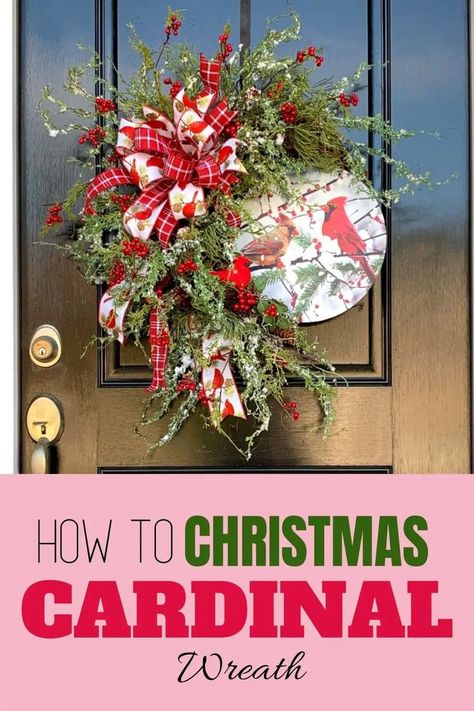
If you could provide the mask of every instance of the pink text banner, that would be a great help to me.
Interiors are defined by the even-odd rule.
[[[471,477],[284,474],[178,474],[113,476],[4,477],[0,481],[0,617],[0,708],[15,711],[37,708],[55,711],[170,709],[184,711],[188,708],[237,711],[265,707],[279,711],[292,707],[380,710],[474,708],[471,673],[474,634],[472,540],[474,483]]]

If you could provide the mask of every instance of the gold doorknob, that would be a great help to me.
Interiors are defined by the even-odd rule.
[[[37,329],[33,335],[30,345],[29,351],[31,360],[38,366],[45,368],[55,365],[59,360],[61,356],[61,342],[59,332],[53,326],[47,325],[43,325]]]

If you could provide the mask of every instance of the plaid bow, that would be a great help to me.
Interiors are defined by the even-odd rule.
[[[162,246],[166,247],[179,220],[202,216],[207,210],[204,190],[220,189],[227,194],[238,180],[236,173],[246,171],[236,154],[238,140],[230,139],[218,146],[218,140],[225,127],[238,115],[229,108],[226,100],[216,101],[220,82],[221,62],[207,59],[201,55],[201,76],[205,89],[194,99],[190,99],[183,90],[175,97],[173,105],[174,122],[147,105],[143,109],[145,121],[120,120],[116,150],[121,160],[121,167],[107,169],[90,182],[86,195],[84,214],[94,214],[92,201],[97,195],[118,185],[133,184],[141,188],[141,193],[124,215],[124,227],[132,236],[146,241],[155,231]],[[237,218],[233,213],[228,213],[230,226],[235,226]]]

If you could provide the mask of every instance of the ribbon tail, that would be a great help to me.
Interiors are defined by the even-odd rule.
[[[122,168],[111,168],[105,170],[93,179],[88,186],[85,197],[84,215],[95,215],[96,213],[91,204],[93,199],[101,193],[111,189],[120,185],[133,184],[133,180],[127,171]]]
[[[202,383],[206,396],[211,417],[215,426],[227,417],[232,416],[243,419],[248,419],[238,391],[230,364],[231,354],[231,344],[227,341],[216,339],[215,335],[203,340],[203,354],[212,361],[210,365],[203,368],[202,375]]]
[[[123,345],[124,341],[124,334],[123,325],[130,301],[124,301],[117,306],[116,298],[112,290],[108,290],[102,297],[99,304],[98,321],[101,327],[110,335],[114,337]],[[122,283],[117,286],[119,287],[124,284]]]
[[[165,372],[167,364],[169,348],[169,334],[167,322],[159,317],[157,306],[150,311],[149,337],[151,348],[152,382],[145,392],[154,392],[166,386],[165,377]]]
[[[217,95],[219,91],[221,78],[222,64],[221,60],[208,60],[202,53],[200,56],[200,73],[201,79],[206,90],[210,93]]]
[[[241,216],[237,213],[229,208],[224,207],[224,217],[228,226],[232,228],[240,228],[242,223]]]

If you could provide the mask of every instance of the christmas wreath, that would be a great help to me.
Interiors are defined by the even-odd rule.
[[[279,32],[269,23],[265,36],[254,49],[232,47],[228,25],[217,40],[216,57],[209,59],[171,41],[181,31],[182,13],[169,12],[162,45],[156,52],[146,46],[132,28],[131,43],[142,59],[138,72],[118,89],[101,78],[99,57],[69,70],[65,90],[80,102],[72,107],[44,88],[39,109],[51,137],[79,132],[77,154],[70,159],[94,173],[92,179],[77,181],[63,201],[50,205],[43,230],[53,232],[66,216],[75,227],[74,238],[60,247],[76,260],[83,277],[93,284],[104,284],[99,313],[103,343],[128,339],[145,352],[153,371],[143,417],[136,432],[168,415],[167,431],[153,446],[167,444],[191,414],[200,409],[204,422],[233,441],[225,421],[227,417],[251,418],[252,430],[243,446],[233,442],[247,459],[258,436],[269,427],[273,399],[290,419],[300,418],[297,403],[285,401],[285,384],[294,376],[315,394],[322,411],[322,426],[326,432],[334,417],[335,372],[315,342],[309,343],[299,324],[321,320],[352,306],[370,287],[382,265],[386,237],[380,205],[389,206],[403,194],[431,181],[428,174],[415,174],[405,163],[393,159],[385,147],[413,133],[394,130],[380,115],[365,117],[354,114],[362,73],[371,67],[362,64],[353,76],[334,82],[319,80],[324,60],[320,47],[309,46],[288,57],[277,57],[278,46],[299,37],[300,23],[295,13],[288,27]],[[398,189],[377,191],[367,178],[367,157],[388,161],[400,179]],[[349,201],[368,201],[359,218],[350,220],[347,211]],[[380,142],[362,143],[351,136],[362,130],[382,137]],[[55,126],[52,113],[73,115],[73,122]],[[321,315],[318,293],[330,305]],[[306,217],[305,229],[297,226],[300,215]],[[92,75],[96,91],[87,90]],[[143,345],[145,335],[149,338],[150,352]]]

